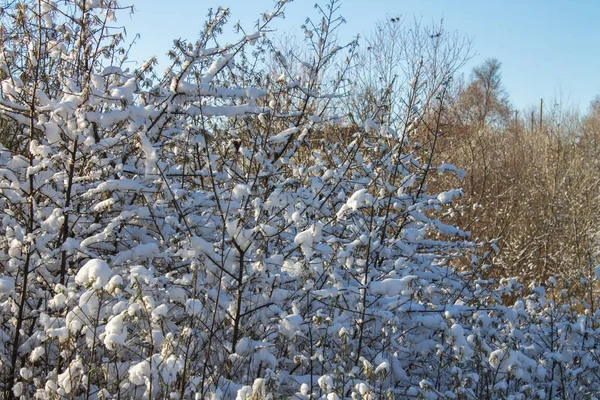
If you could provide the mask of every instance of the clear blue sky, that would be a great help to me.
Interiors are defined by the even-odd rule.
[[[402,15],[410,19],[416,16],[426,22],[443,20],[447,30],[455,30],[474,39],[475,56],[464,72],[468,74],[472,67],[491,57],[499,59],[503,65],[503,81],[514,105],[521,110],[539,102],[540,97],[548,104],[560,97],[564,104],[578,106],[585,111],[593,98],[600,93],[600,0],[342,0],[342,13],[347,21],[341,33],[342,39],[369,32],[376,22],[390,16]],[[142,35],[131,55],[137,59],[145,59],[155,55],[164,60],[174,38],[196,39],[208,9],[220,5],[231,8],[231,21],[239,21],[250,32],[259,14],[272,8],[273,0],[137,0],[132,17],[122,15],[118,22],[126,26],[130,39],[136,33]],[[273,26],[279,31],[299,28],[307,15],[315,15],[313,7],[315,0],[296,0],[287,5],[286,19]],[[233,41],[235,37],[230,27],[226,32]]]

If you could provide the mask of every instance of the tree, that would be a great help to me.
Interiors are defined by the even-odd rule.
[[[442,22],[428,26],[417,20],[408,24],[403,18],[393,17],[377,24],[372,33],[366,37],[355,63],[353,74],[353,82],[350,99],[349,110],[362,121],[372,116],[377,123],[388,125],[398,131],[413,130],[422,119],[426,119],[430,109],[436,106],[435,96],[439,94],[441,88],[449,86],[455,74],[471,57],[471,41],[458,33],[445,30]]]
[[[504,88],[503,89],[501,74],[501,64],[496,58],[487,59],[482,65],[473,68],[471,81],[459,96],[458,105],[464,123],[472,125],[478,129],[482,129],[489,125],[505,125],[510,119],[510,104]]]

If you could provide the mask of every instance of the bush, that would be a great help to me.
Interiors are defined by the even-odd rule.
[[[338,74],[331,69],[339,56],[353,57],[354,45],[343,47],[328,42],[339,4],[334,1],[319,9],[321,23],[306,28],[314,53],[303,60],[305,75],[292,76],[289,62],[264,36],[268,22],[282,13],[282,1],[257,29],[232,45],[212,48],[211,42],[226,20],[226,9],[212,14],[196,44],[177,42],[172,66],[160,80],[152,76],[152,60],[133,72],[124,67],[121,35],[106,26],[119,9],[115,1],[73,1],[55,3],[44,0],[24,2],[4,12],[2,117],[22,130],[28,146],[0,150],[1,268],[0,280],[3,394],[5,398],[224,398],[228,399],[301,398],[589,398],[598,391],[596,348],[598,314],[580,314],[546,299],[541,287],[509,307],[501,299],[522,294],[516,281],[481,280],[489,253],[461,230],[438,219],[461,190],[427,194],[425,181],[433,173],[463,174],[452,166],[433,167],[430,155],[414,152],[409,136],[368,120],[356,127],[330,113],[348,71],[343,62]],[[262,54],[273,54],[281,79],[274,79],[247,61]],[[321,134],[346,131],[350,143],[323,141]],[[438,101],[417,112],[431,115],[443,110],[443,86]]]

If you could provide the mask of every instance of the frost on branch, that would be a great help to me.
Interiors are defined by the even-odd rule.
[[[266,24],[281,13],[283,2],[259,24],[257,33],[243,35],[238,43],[220,47],[214,39],[229,15],[223,8],[212,14],[196,44],[177,41],[171,54],[173,63],[163,78],[152,75],[153,61],[132,72],[122,63],[121,36],[105,27],[119,9],[113,1],[41,2],[25,2],[22,11],[38,25],[19,24],[3,13],[13,34],[3,38],[1,120],[21,136],[17,142],[3,136],[0,152],[0,322],[2,389],[5,398],[208,398],[237,399],[287,397],[307,398],[523,398],[587,398],[598,391],[598,315],[589,304],[583,313],[557,303],[540,287],[527,292],[514,280],[493,281],[481,275],[491,256],[463,230],[443,223],[443,214],[462,191],[428,192],[426,182],[431,172],[463,174],[447,163],[435,168],[406,134],[371,119],[355,124],[335,114],[348,81],[348,63],[337,63],[337,57],[353,58],[354,44],[343,47],[331,41],[331,32],[341,23],[336,0],[317,8],[318,18],[304,26],[310,53],[294,57],[268,40]],[[438,97],[422,115],[441,113],[444,87]],[[262,54],[272,58],[269,70],[251,61]],[[415,84],[412,99],[423,95]]]

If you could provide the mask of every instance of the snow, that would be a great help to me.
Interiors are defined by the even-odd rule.
[[[377,131],[379,130],[379,126],[372,118],[368,118],[370,119],[365,120],[364,125],[367,132],[373,131]]]
[[[74,250],[79,249],[79,242],[74,238],[67,238],[61,247],[62,249],[63,250],[69,252]]]
[[[186,290],[180,287],[172,287],[168,289],[168,294],[170,301],[185,304],[187,299],[187,294]]]
[[[281,320],[279,328],[279,332],[284,335],[290,339],[292,339],[298,334],[302,335],[302,328],[303,320],[302,316],[297,314],[287,316]]]
[[[151,315],[154,320],[158,320],[167,316],[169,310],[167,305],[165,304],[161,304],[158,306],[153,310]]]
[[[98,212],[106,211],[112,207],[115,203],[115,199],[110,198],[100,202],[93,206],[93,211]]]
[[[318,383],[319,385],[324,391],[329,392],[333,390],[334,386],[332,377],[328,375],[324,375],[320,377],[319,376]]]
[[[247,35],[246,35],[245,39],[249,42],[250,45],[255,45],[257,39],[260,38],[261,34],[260,30],[255,32],[251,34]]]
[[[453,346],[454,353],[455,353],[461,362],[470,360],[474,353],[471,347],[466,338],[465,330],[461,325],[457,324],[453,324],[450,329],[449,333],[453,338],[454,345]]]
[[[13,278],[4,276],[0,276],[0,295],[10,295],[14,293],[15,286],[15,282]]]
[[[78,377],[80,376],[80,372],[84,369],[82,361],[76,358],[68,367],[65,371],[57,376],[57,381],[59,389],[57,392],[61,395],[68,395],[73,391],[79,386]]]
[[[375,374],[382,373],[386,373],[390,370],[390,366],[388,362],[386,361],[384,361],[378,365],[375,369],[374,372]]]
[[[352,212],[357,210],[362,207],[368,206],[372,204],[374,200],[374,197],[368,193],[368,189],[360,189],[354,193],[340,209],[337,214],[338,218],[342,218],[345,212],[349,211]]]
[[[186,302],[186,313],[190,316],[198,316],[202,313],[203,307],[201,302],[197,299],[188,299]]]
[[[150,374],[150,363],[147,361],[143,361],[136,364],[129,368],[129,381],[135,385],[142,385],[146,383],[147,378]]]
[[[274,143],[283,143],[287,141],[291,135],[296,134],[299,130],[299,128],[293,127],[285,130],[273,136],[269,137],[269,142]]]
[[[321,236],[322,226],[319,224],[312,226],[304,231],[298,233],[294,239],[294,242],[301,248],[307,260],[313,257],[314,252],[313,247],[313,243],[321,241]]]
[[[449,191],[440,193],[437,197],[438,201],[442,204],[448,204],[452,202],[456,197],[459,197],[463,195],[463,191],[460,189],[454,189]]]
[[[116,350],[118,345],[124,345],[127,338],[127,327],[124,325],[124,321],[127,314],[126,312],[121,312],[121,313],[111,318],[106,325],[105,330],[105,335],[103,341],[107,349],[112,350]]]
[[[120,99],[131,101],[134,93],[137,89],[137,80],[132,77],[125,82],[122,86],[118,87],[114,87],[111,91],[111,96],[115,98]]]
[[[59,143],[61,140],[59,128],[57,124],[52,122],[47,122],[43,124],[43,129],[46,136],[46,138],[50,144],[52,144]]]
[[[105,261],[97,259],[92,259],[82,266],[75,277],[75,281],[79,284],[85,286],[89,285],[94,289],[102,289],[108,282],[113,272]]]
[[[51,302],[50,306],[53,308],[57,309],[61,309],[65,307],[67,302],[67,298],[64,293],[58,293],[49,301]]]
[[[154,174],[157,167],[157,163],[158,159],[156,151],[153,147],[146,135],[142,131],[139,134],[142,148],[145,158],[146,169],[145,172],[147,177]]]
[[[30,353],[29,357],[31,361],[35,363],[38,360],[45,354],[45,350],[44,347],[40,346],[38,346]]]
[[[125,179],[113,180],[108,180],[99,184],[96,188],[88,192],[89,195],[110,191],[119,191],[126,190],[139,191],[143,189],[143,186],[138,182],[129,179]]]
[[[225,53],[217,58],[211,65],[203,76],[202,79],[202,83],[205,84],[209,83],[216,75],[223,68],[233,59],[234,53]]]
[[[397,296],[401,294],[411,285],[412,281],[418,278],[417,276],[413,275],[409,275],[402,278],[388,278],[381,281],[375,282],[371,282],[370,289],[373,294],[381,295],[390,297]]]
[[[113,258],[112,263],[114,265],[119,265],[124,263],[133,261],[137,262],[141,260],[147,260],[151,259],[157,255],[160,251],[157,243],[152,242],[150,243],[140,244],[131,249],[120,252],[117,256]]]

